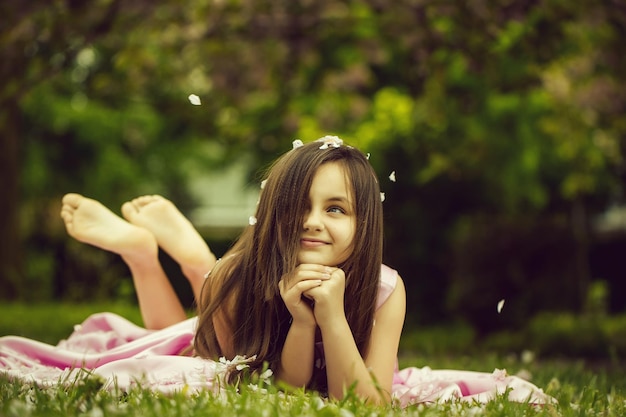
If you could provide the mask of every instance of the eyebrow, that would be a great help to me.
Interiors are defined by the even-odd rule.
[[[336,197],[331,197],[326,199],[326,201],[331,202],[342,202],[347,204],[351,204],[351,202],[348,198],[341,196],[334,196]]]

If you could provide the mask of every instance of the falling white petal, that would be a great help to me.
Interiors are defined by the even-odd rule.
[[[372,154],[368,153],[366,155],[366,159],[369,160],[370,159],[370,155]]]
[[[389,176],[389,178],[392,182],[396,182],[396,174],[394,170]]]
[[[382,202],[386,201],[385,200],[385,193],[383,192],[380,193],[381,201]]]
[[[504,305],[505,301],[504,299],[503,299],[499,301],[497,305],[497,312],[500,313],[501,313],[502,309]]]
[[[188,98],[191,104],[198,106],[201,105],[201,102],[200,97],[194,94],[190,94]]]
[[[257,218],[254,216],[250,216],[249,219],[249,225],[255,225],[257,222]]]

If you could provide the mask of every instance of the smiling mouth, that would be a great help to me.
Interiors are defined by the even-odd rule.
[[[312,248],[323,246],[327,244],[326,242],[320,240],[312,239],[301,239],[301,244],[303,247]]]

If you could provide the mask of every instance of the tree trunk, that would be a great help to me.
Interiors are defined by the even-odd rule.
[[[19,234],[19,218],[18,214],[19,196],[19,165],[18,144],[20,119],[17,104],[14,100],[5,100],[0,107],[0,130],[2,134],[0,138],[0,191],[2,198],[0,205],[0,289],[0,298],[7,299],[15,298],[19,293],[19,285],[22,275],[22,258]]]
[[[576,242],[576,257],[575,261],[577,274],[576,278],[577,294],[577,302],[579,310],[584,308],[590,281],[589,248],[589,229],[586,206],[584,202],[580,197],[572,202],[571,217],[571,223],[573,232]]]

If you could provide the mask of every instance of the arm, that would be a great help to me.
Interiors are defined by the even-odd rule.
[[[321,282],[330,278],[329,270],[323,266],[317,265],[301,264],[292,273],[282,279],[279,284],[281,295],[292,317],[292,322],[285,341],[281,355],[280,365],[276,372],[276,378],[292,386],[299,387],[305,387],[312,377],[313,371],[315,333],[317,326],[312,308],[302,295],[310,289],[320,286]]]
[[[292,323],[287,336],[281,355],[281,362],[276,374],[277,379],[295,387],[303,387],[307,385],[311,378],[313,373],[313,366],[315,335],[316,325],[310,326]]]
[[[404,322],[406,307],[406,294],[402,280],[398,277],[396,288],[387,300],[376,313],[368,353],[365,359],[361,357],[343,311],[343,292],[341,292],[341,306],[336,298],[330,298],[325,302],[322,294],[317,294],[315,312],[322,333],[326,362],[329,394],[337,399],[343,397],[345,389],[355,383],[355,391],[357,395],[372,402],[385,403],[389,402],[400,337]],[[325,282],[319,289],[327,287],[330,295],[337,294],[337,287],[332,288]]]
[[[233,339],[233,333],[226,314],[222,308],[219,308],[213,315],[213,324],[215,331],[217,340],[223,355],[227,358],[233,358],[235,354]]]
[[[386,395],[386,400],[389,400],[392,384],[394,371],[397,363],[399,344],[406,313],[406,293],[403,281],[398,275],[396,286],[392,293],[382,306],[376,311],[374,326],[372,332],[369,349],[365,361],[366,366],[371,370],[379,385]]]
[[[276,378],[292,386],[299,387],[305,386],[311,378],[313,369],[314,342],[316,325],[310,326],[293,323],[289,330],[281,356],[280,366],[276,371]],[[233,345],[233,335],[223,310],[218,309],[213,317],[213,321],[217,339],[223,354],[228,358],[232,358],[236,355]]]

